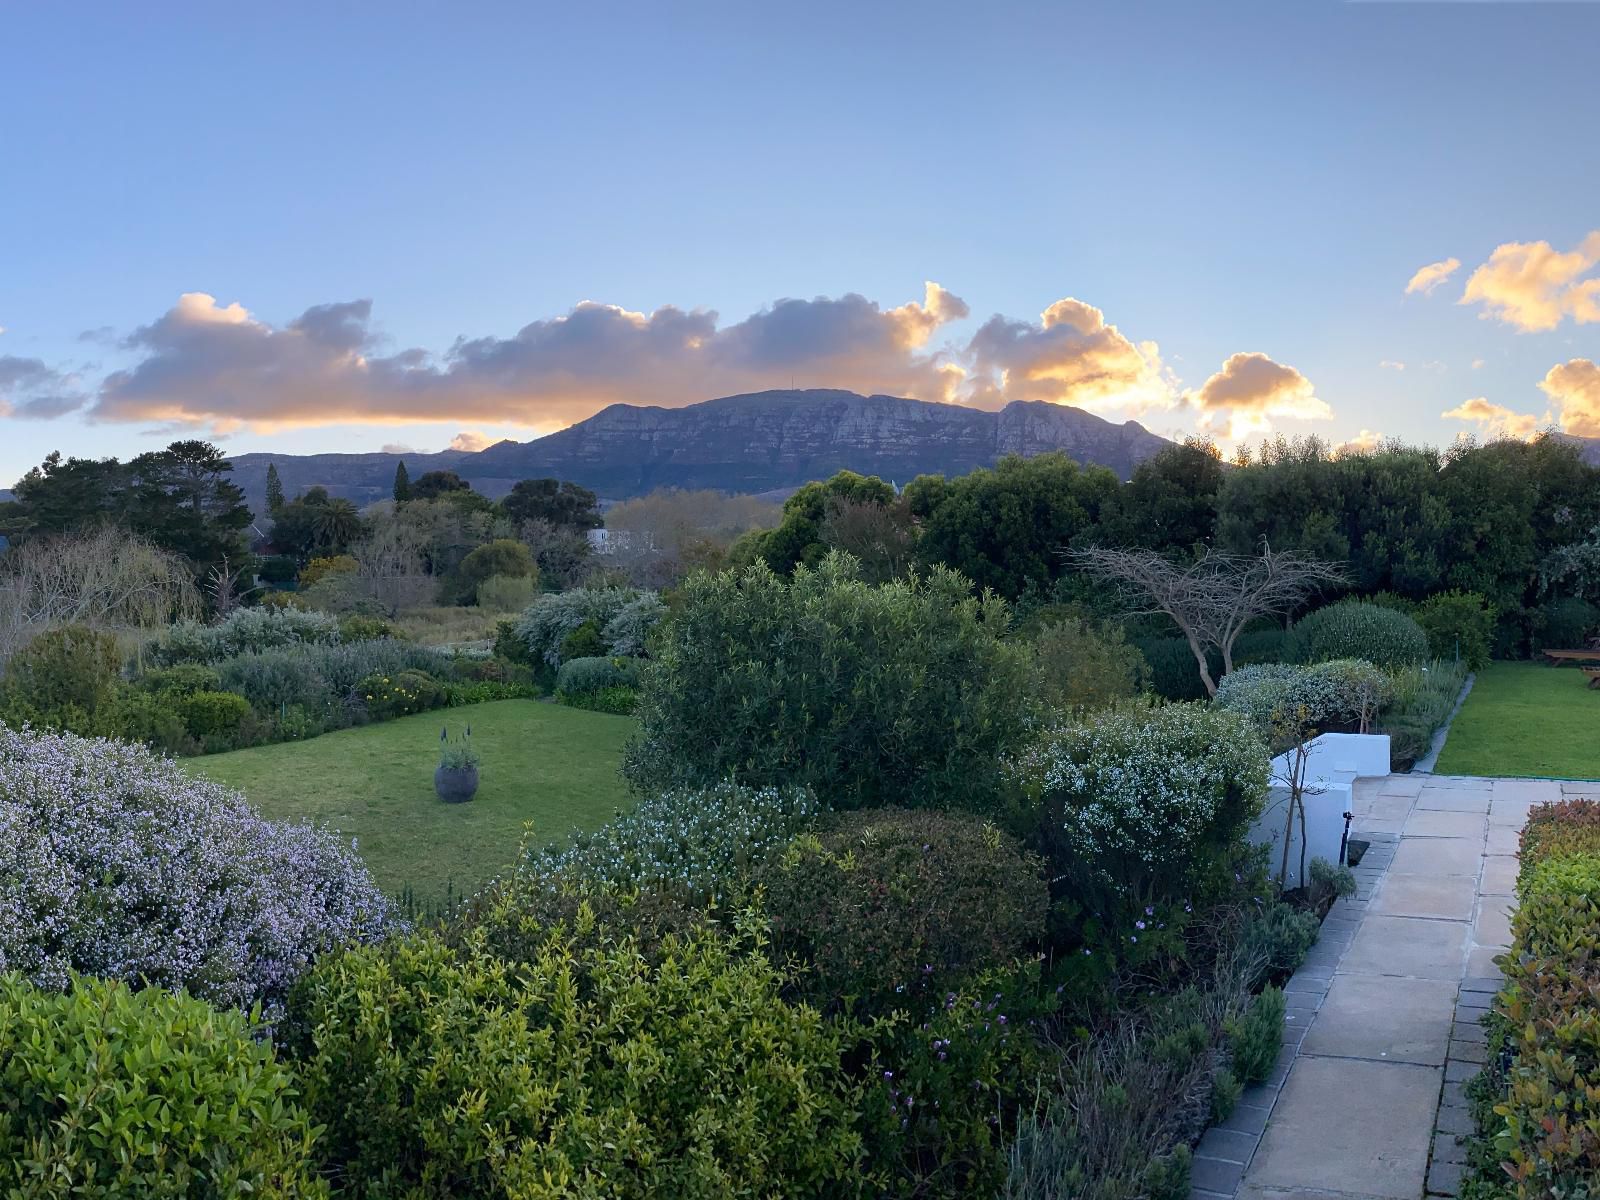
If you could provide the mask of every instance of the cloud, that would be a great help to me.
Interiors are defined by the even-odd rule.
[[[1383,445],[1386,439],[1381,433],[1362,428],[1355,437],[1337,445],[1335,449],[1338,454],[1358,454],[1367,453],[1377,449]]]
[[[1403,372],[1406,368],[1406,363],[1402,361],[1383,360],[1379,363],[1380,368],[1390,369],[1399,372]]]
[[[1580,324],[1600,321],[1600,277],[1582,278],[1600,262],[1600,230],[1587,235],[1574,251],[1556,252],[1548,242],[1506,243],[1495,248],[1487,262],[1477,268],[1468,279],[1460,304],[1482,304],[1481,318],[1497,319],[1523,332],[1555,329],[1567,316]]]
[[[462,431],[455,435],[450,442],[448,448],[452,450],[474,452],[479,451],[494,443],[494,439],[478,431]]]
[[[1201,428],[1224,427],[1224,437],[1235,440],[1270,428],[1272,418],[1325,419],[1334,415],[1327,404],[1315,396],[1312,383],[1295,368],[1277,363],[1263,353],[1235,353],[1197,390],[1185,395],[1190,405],[1199,411]]]
[[[1461,261],[1457,258],[1451,257],[1422,267],[1412,275],[1405,288],[1406,294],[1420,293],[1429,294],[1461,267]]]
[[[384,443],[380,448],[381,452],[387,454],[413,454],[418,453],[416,448],[408,444],[390,442],[392,443]]]
[[[125,338],[125,347],[143,355],[135,365],[106,377],[92,415],[101,420],[160,420],[183,423],[241,422],[262,429],[343,421],[392,422],[465,419],[557,428],[614,402],[678,406],[724,394],[790,386],[829,386],[951,400],[963,374],[942,351],[923,351],[938,327],[968,315],[964,301],[930,282],[921,300],[885,310],[858,294],[808,300],[784,299],[732,325],[720,325],[716,312],[667,306],[646,314],[595,302],[581,302],[564,316],[531,322],[511,337],[461,338],[440,358],[418,348],[377,355],[369,299],[314,306],[280,328],[261,321],[237,303],[222,305],[205,293],[187,293],[169,312]]]
[[[1478,370],[1486,365],[1486,360],[1482,358],[1474,358],[1470,365],[1472,370]]]
[[[75,375],[51,368],[40,359],[0,355],[0,415],[22,418],[48,418],[55,417],[82,407],[88,399]]]
[[[1538,385],[1558,408],[1560,428],[1567,433],[1584,437],[1600,437],[1600,366],[1590,359],[1576,358],[1550,369]]]
[[[972,402],[991,406],[1019,399],[1065,403],[1091,410],[1115,407],[1136,413],[1153,408],[1171,408],[1177,401],[1176,388],[1161,361],[1158,345],[1151,341],[1135,343],[1104,319],[1103,311],[1077,299],[1066,298],[1049,305],[1036,324],[995,315],[985,322],[969,341],[964,356],[973,369],[967,398]]]
[[[1541,418],[1528,414],[1518,413],[1504,406],[1491,402],[1485,397],[1479,396],[1467,400],[1455,408],[1442,413],[1443,418],[1475,422],[1490,436],[1515,438],[1525,440],[1531,438],[1549,418]]]

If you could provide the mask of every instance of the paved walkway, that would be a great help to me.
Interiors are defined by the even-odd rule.
[[[1267,1085],[1249,1090],[1231,1120],[1207,1133],[1196,1151],[1193,1200],[1288,1200],[1406,1200],[1456,1195],[1464,1154],[1455,1136],[1471,1128],[1462,1090],[1484,1059],[1484,1034],[1477,1022],[1501,982],[1493,958],[1507,946],[1519,832],[1531,805],[1573,794],[1600,795],[1600,784],[1399,775],[1357,783],[1353,835],[1373,841],[1357,873],[1359,893],[1335,904],[1317,947],[1286,987],[1290,1008],[1283,1055]]]

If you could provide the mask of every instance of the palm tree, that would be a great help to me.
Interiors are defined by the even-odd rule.
[[[358,510],[350,500],[335,497],[318,509],[311,523],[311,531],[318,549],[341,551],[359,537],[362,531],[362,522]]]

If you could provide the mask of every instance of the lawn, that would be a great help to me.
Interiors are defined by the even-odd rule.
[[[1488,776],[1529,776],[1600,780],[1600,691],[1587,689],[1587,678],[1577,668],[1558,668],[1536,663],[1494,663],[1479,673],[1468,698],[1451,726],[1434,771],[1440,774]]]
[[[559,839],[578,827],[595,828],[631,802],[618,771],[622,748],[635,723],[630,719],[528,700],[508,700],[429,713],[331,733],[307,741],[277,744],[188,760],[192,771],[240,789],[267,817],[322,822],[354,838],[380,887],[393,894],[410,885],[420,901],[439,902],[448,890],[471,892],[512,864],[526,821],[539,842]],[[479,792],[470,803],[451,805],[438,801],[432,785],[443,725],[458,735],[469,723],[481,759]]]

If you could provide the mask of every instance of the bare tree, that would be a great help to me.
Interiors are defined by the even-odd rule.
[[[106,629],[148,629],[200,613],[201,599],[185,560],[127,531],[107,526],[78,533],[31,539],[0,556],[0,662],[40,632],[66,624],[83,624]]]
[[[1224,675],[1233,669],[1233,648],[1240,633],[1253,619],[1287,615],[1318,591],[1346,581],[1342,566],[1264,547],[1260,556],[1210,552],[1188,565],[1175,564],[1152,550],[1096,548],[1076,552],[1070,557],[1081,568],[1114,584],[1119,590],[1129,613],[1163,613],[1173,620],[1185,636],[1196,659],[1201,680],[1211,697],[1217,690],[1206,655],[1214,647],[1221,656]]]
[[[426,555],[429,544],[428,532],[417,525],[388,513],[379,513],[370,520],[367,535],[350,549],[357,563],[355,590],[359,595],[375,602],[391,617],[404,610],[430,603],[437,591],[439,582],[426,571]]]
[[[872,583],[883,583],[903,575],[911,565],[914,534],[911,512],[903,500],[889,505],[830,496],[818,531],[824,544],[852,555],[861,565],[863,578]]]

